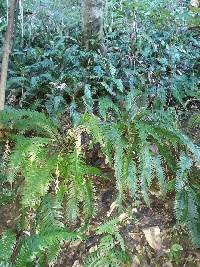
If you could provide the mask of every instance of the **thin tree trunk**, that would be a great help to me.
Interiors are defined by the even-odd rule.
[[[103,28],[104,0],[82,0],[82,30],[83,34],[84,42],[87,48],[91,48],[91,46],[90,39],[95,39],[99,46],[101,42],[103,37]]]
[[[2,63],[1,68],[0,88],[0,111],[4,110],[5,102],[5,93],[7,80],[8,70],[8,66],[10,51],[11,51],[13,34],[15,21],[15,12],[16,8],[17,0],[10,0],[9,14],[8,17],[8,23],[5,37],[3,49]]]

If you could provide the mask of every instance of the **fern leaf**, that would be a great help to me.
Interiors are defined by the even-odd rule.
[[[16,235],[10,231],[8,231],[10,230],[6,231],[1,235],[0,242],[0,262],[5,262],[9,263],[10,262],[13,251],[15,245],[16,239]]]
[[[76,239],[77,238],[77,234],[72,232],[68,232],[63,229],[55,229],[53,232],[52,230],[44,232],[39,235],[34,235],[26,239],[22,245],[19,255],[16,262],[16,267],[18,267],[31,266],[28,264],[31,264],[34,260],[38,254],[46,248],[50,248],[54,245],[59,244],[64,240],[66,240],[71,241]],[[50,250],[49,253],[51,253]]]
[[[164,195],[166,195],[167,191],[167,184],[165,178],[165,173],[162,166],[162,161],[160,156],[157,156],[152,158],[155,171],[155,174],[158,180],[161,192]]]
[[[138,187],[137,172],[136,165],[132,160],[128,163],[127,176],[128,187],[130,192],[133,199],[135,200],[137,196]]]
[[[118,192],[118,200],[120,206],[122,204],[123,196],[123,181],[122,177],[123,171],[123,153],[124,153],[123,148],[119,145],[115,147],[115,152],[114,165],[116,181],[116,184]]]
[[[145,143],[141,148],[140,166],[141,173],[140,176],[141,185],[142,191],[144,198],[145,202],[149,205],[150,205],[150,201],[148,192],[148,188],[151,186],[153,177],[152,176],[152,166],[153,168],[152,161],[152,157],[151,157],[149,149],[146,142],[146,146]]]

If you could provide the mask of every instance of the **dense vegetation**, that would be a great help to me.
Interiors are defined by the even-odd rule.
[[[177,230],[176,241],[172,238],[167,248],[160,249],[159,263],[148,262],[149,266],[197,266],[196,259],[192,258],[190,265],[185,265],[179,254],[183,248],[182,239],[191,240],[190,249],[200,248],[200,149],[199,145],[200,113],[200,62],[200,7],[190,5],[190,1],[156,0],[131,1],[127,0],[120,1],[110,0],[105,1],[103,22],[101,36],[91,36],[86,43],[81,26],[81,1],[18,1],[12,50],[10,57],[6,96],[6,107],[0,114],[0,236],[0,266],[14,266],[18,267],[33,266],[77,266],[70,263],[58,264],[65,247],[69,254],[73,246],[84,246],[84,251],[78,259],[80,266],[130,266],[137,255],[137,266],[146,266],[141,258],[142,252],[128,247],[124,231],[131,225],[136,225],[137,217],[133,210],[150,209],[160,203],[170,204],[170,215],[176,220],[173,224],[173,231]],[[0,48],[3,45],[7,22],[7,8],[6,1],[0,1]],[[108,209],[101,213],[99,197]],[[166,258],[172,265],[164,265]],[[108,190],[107,184],[113,190]],[[2,59],[3,48],[0,53]]]

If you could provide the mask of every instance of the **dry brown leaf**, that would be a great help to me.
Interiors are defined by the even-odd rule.
[[[151,227],[144,229],[143,228],[143,232],[148,243],[154,250],[159,251],[162,249],[162,242],[160,228],[157,226],[153,227]]]

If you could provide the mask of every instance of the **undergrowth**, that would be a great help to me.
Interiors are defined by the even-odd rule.
[[[193,103],[199,104],[199,9],[189,7],[186,0],[178,4],[171,0],[165,1],[107,1],[104,30],[105,38],[103,47],[97,51],[87,50],[83,46],[79,23],[80,1],[75,1],[62,5],[62,1],[57,4],[49,0],[43,5],[26,3],[24,11],[25,20],[15,29],[19,33],[15,38],[9,66],[9,75],[7,85],[7,104],[11,107],[0,113],[0,154],[1,158],[0,173],[0,204],[4,207],[15,202],[18,215],[12,229],[3,229],[0,240],[0,266],[52,266],[56,261],[64,244],[73,244],[78,241],[86,242],[90,228],[98,239],[97,245],[83,260],[84,267],[131,266],[131,256],[125,244],[121,230],[126,224],[130,214],[125,213],[131,198],[133,204],[139,206],[143,201],[151,208],[151,193],[156,190],[158,198],[163,199],[170,194],[174,200],[174,213],[178,223],[185,224],[195,245],[200,248],[200,202],[199,187],[200,147],[189,138],[181,128],[183,118],[190,113],[189,130],[199,126],[199,117],[198,105],[194,108]],[[116,214],[100,225],[93,227],[92,221],[96,214],[98,189],[96,184],[110,179],[115,186],[117,193],[116,205],[117,209]],[[114,170],[114,177],[107,177],[104,168],[93,167],[87,156],[97,145],[104,162],[104,167]],[[0,16],[0,42],[3,43],[3,36],[6,26],[6,15]],[[6,14],[6,3],[0,3],[1,14]],[[68,11],[69,17],[64,16]],[[41,36],[41,32],[48,33]]]

